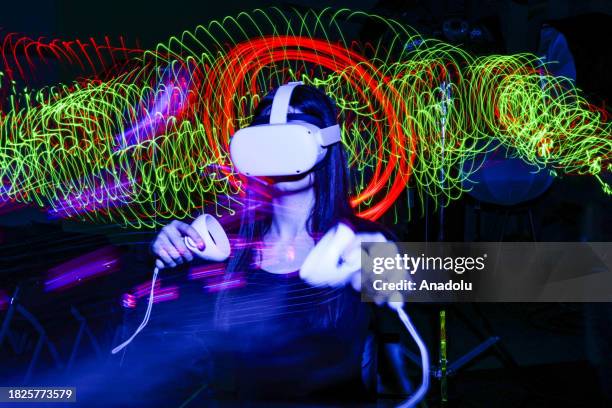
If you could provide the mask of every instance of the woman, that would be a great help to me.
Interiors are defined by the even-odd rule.
[[[369,321],[369,309],[361,300],[355,286],[347,284],[354,276],[347,277],[341,286],[311,286],[299,277],[300,267],[319,239],[341,221],[351,224],[357,231],[375,240],[381,239],[380,229],[355,217],[348,203],[349,179],[346,154],[340,142],[328,147],[325,158],[306,174],[284,177],[272,177],[257,185],[268,186],[247,189],[246,208],[253,208],[244,212],[238,235],[248,244],[235,252],[227,267],[226,282],[235,282],[238,288],[222,291],[216,300],[214,322],[215,332],[209,335],[209,342],[215,345],[210,357],[213,362],[212,387],[216,393],[251,398],[299,398],[327,399],[362,398],[373,377],[371,353],[364,353]],[[338,123],[335,103],[321,91],[313,87],[298,85],[291,94],[288,121],[305,121],[322,129]],[[200,245],[204,243],[195,230],[185,223],[174,221],[161,230],[152,245],[152,250],[158,257],[158,266],[173,267],[192,261],[193,255],[184,243],[183,236],[189,236]],[[275,90],[263,98],[256,110],[253,125],[268,123]],[[330,283],[338,278],[329,276]]]

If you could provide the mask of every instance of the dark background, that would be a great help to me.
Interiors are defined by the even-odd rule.
[[[538,51],[539,29],[546,22],[565,34],[576,62],[577,84],[594,104],[607,107],[612,96],[610,50],[612,1],[403,1],[399,0],[322,2],[318,1],[273,2],[255,1],[125,1],[85,2],[75,0],[32,2],[6,0],[0,7],[0,39],[8,32],[19,32],[32,37],[62,38],[125,37],[128,43],[148,48],[197,25],[245,10],[272,5],[301,8],[346,7],[375,11],[414,26],[425,35],[449,40],[443,31],[443,22],[458,17],[486,30],[487,40],[459,43],[475,53],[513,53]],[[71,307],[83,316],[103,350],[99,357],[104,360],[106,351],[115,338],[124,313],[119,300],[126,290],[148,279],[153,264],[147,248],[155,231],[137,231],[65,220],[51,220],[39,209],[8,203],[0,204],[0,290],[9,297],[18,292],[17,302],[31,313],[39,328],[20,314],[11,321],[10,335],[0,346],[0,385],[19,384],[30,368],[31,375],[59,368],[45,345],[31,366],[39,338],[52,341],[63,363],[68,360],[80,327]],[[451,361],[492,335],[500,336],[500,342],[450,379],[451,406],[607,406],[612,393],[612,320],[610,304],[498,304],[448,306],[448,338]],[[593,178],[568,176],[557,179],[543,195],[515,206],[501,206],[482,203],[469,196],[448,205],[443,228],[446,241],[470,240],[610,241],[610,201]],[[120,271],[59,293],[45,294],[41,283],[51,267],[106,245],[113,245],[122,254]],[[412,203],[409,193],[397,204],[398,222],[390,215],[382,220],[403,240],[437,239],[441,226],[431,203],[424,213],[413,207],[411,219],[404,210]],[[411,313],[427,340],[434,362],[437,358],[438,313],[441,306],[414,306]],[[407,341],[392,322],[383,320],[380,329],[389,344]],[[76,350],[75,358],[96,353],[87,339]],[[438,381],[431,382],[430,406],[438,406]],[[0,305],[0,323],[7,317],[8,309]],[[391,367],[381,367],[384,376],[393,376]],[[377,33],[364,27],[364,39]],[[402,387],[390,386],[386,391],[395,392]],[[51,82],[58,78],[51,76],[40,80]]]

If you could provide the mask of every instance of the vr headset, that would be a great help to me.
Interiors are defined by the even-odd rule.
[[[301,114],[288,114],[289,104],[293,90],[296,86],[304,84],[301,82],[290,82],[277,88],[272,104],[269,123],[257,124],[238,130],[233,136],[230,142],[230,156],[234,166],[240,173],[249,176],[289,176],[303,174],[309,171],[325,157],[328,146],[341,141],[341,133],[339,125],[322,128],[309,123],[287,123],[288,117],[294,120],[307,119],[312,116]]]

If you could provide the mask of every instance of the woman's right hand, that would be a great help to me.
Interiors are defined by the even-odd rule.
[[[168,267],[175,267],[185,262],[189,262],[193,260],[193,254],[184,243],[184,237],[189,236],[196,244],[201,251],[205,248],[204,240],[200,236],[195,229],[188,224],[175,220],[163,227],[151,245],[151,251],[157,256],[156,267],[160,269]]]

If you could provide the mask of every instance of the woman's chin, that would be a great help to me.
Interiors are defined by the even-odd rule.
[[[298,192],[312,187],[313,183],[313,178],[309,173],[304,175],[294,176],[272,177],[272,182],[271,186],[274,191],[281,193],[287,193]]]

